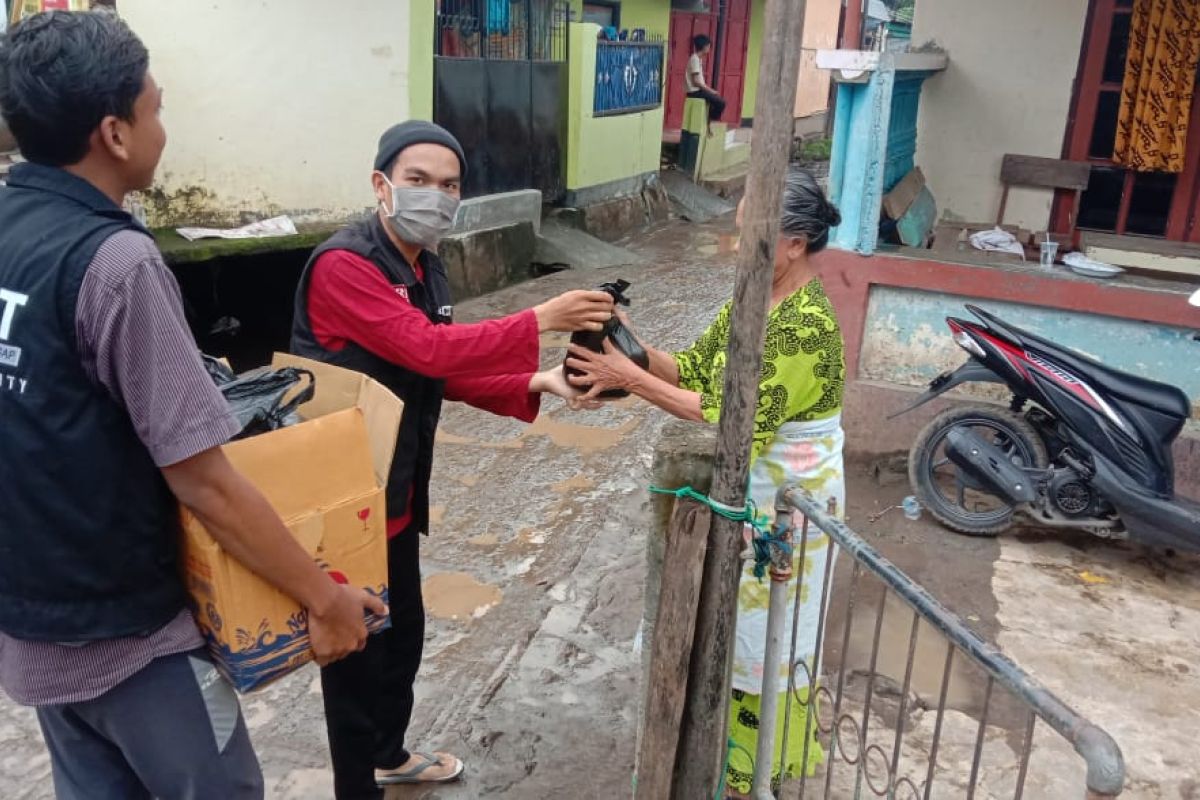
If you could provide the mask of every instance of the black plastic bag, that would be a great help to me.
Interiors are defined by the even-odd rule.
[[[203,356],[205,366],[210,376],[226,398],[240,426],[240,432],[232,438],[237,439],[245,438],[299,423],[298,407],[312,399],[315,393],[315,376],[310,371],[292,367],[273,369],[267,367],[256,369],[239,376],[222,362],[209,356]],[[290,398],[286,399],[301,382],[307,379],[307,384]]]
[[[649,356],[632,333],[615,314],[605,325],[601,331],[578,331],[571,335],[571,343],[598,352],[603,352],[603,342],[607,339],[611,341],[614,347],[628,357],[644,370],[649,370]],[[617,305],[629,306],[630,302],[624,293],[631,284],[623,279],[601,285],[598,290],[608,293]],[[628,392],[622,389],[612,389],[599,393],[602,398],[619,398],[627,396]],[[578,370],[569,368],[564,365],[564,369],[568,377],[581,374]],[[590,387],[580,386],[585,392]]]

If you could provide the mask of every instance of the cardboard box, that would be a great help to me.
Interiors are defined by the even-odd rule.
[[[358,373],[288,355],[275,355],[272,367],[297,366],[315,373],[315,399],[299,408],[304,423],[228,444],[223,449],[233,464],[262,491],[306,551],[336,580],[360,587],[388,600],[385,489],[402,412],[402,402],[379,383]],[[239,692],[261,687],[312,660],[305,613],[300,606],[224,552],[203,526],[186,508],[182,514],[184,568],[197,619],[217,666]],[[388,626],[388,619],[371,617],[367,624],[373,633]]]

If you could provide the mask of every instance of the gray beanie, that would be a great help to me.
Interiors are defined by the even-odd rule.
[[[467,172],[467,165],[464,151],[458,140],[446,129],[431,122],[419,120],[410,120],[391,127],[381,136],[374,164],[375,171],[385,172],[389,169],[398,155],[409,146],[426,143],[441,145],[453,151],[458,158],[464,179]]]

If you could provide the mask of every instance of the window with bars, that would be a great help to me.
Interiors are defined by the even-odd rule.
[[[564,62],[567,56],[567,30],[569,7],[563,0],[437,0],[435,53],[440,57],[497,60],[518,60]]]
[[[1077,225],[1080,229],[1182,240],[1194,235],[1193,224],[1196,195],[1196,168],[1188,164],[1183,173],[1137,172],[1113,162],[1133,13],[1133,0],[1095,0],[1089,21],[1088,46],[1081,65],[1072,134],[1068,146],[1070,159],[1093,163],[1090,182],[1082,197]],[[1066,209],[1059,205],[1058,226],[1064,228]],[[1200,155],[1190,144],[1188,160],[1194,162]],[[1197,120],[1198,103],[1193,114],[1193,133]]]

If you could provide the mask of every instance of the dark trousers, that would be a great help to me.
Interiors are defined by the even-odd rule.
[[[233,688],[219,675],[203,649],[159,658],[108,692],[87,702],[39,707],[36,712],[50,754],[57,800],[149,800],[153,797],[185,800],[261,800],[264,795],[263,779]]]
[[[394,769],[411,757],[404,744],[414,704],[414,683],[422,657],[425,625],[419,561],[419,533],[409,528],[388,541],[390,628],[369,637],[366,649],[322,669],[321,674],[327,730],[334,773],[335,797],[339,800],[376,800],[385,796],[374,780],[374,769]]]
[[[686,95],[690,98],[704,99],[708,105],[709,117],[708,115],[709,122],[716,122],[720,120],[723,115],[727,105],[726,100],[716,93],[706,89],[700,89]]]

